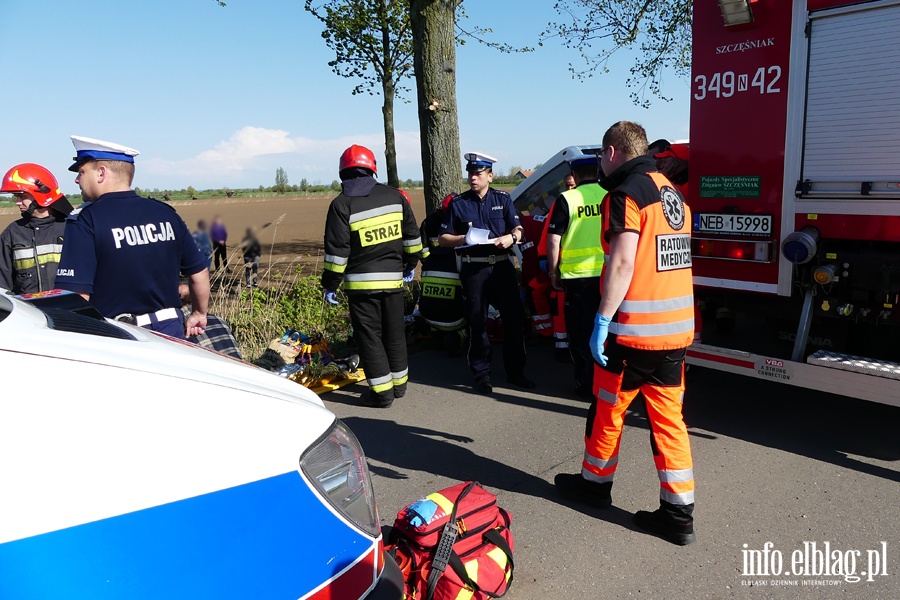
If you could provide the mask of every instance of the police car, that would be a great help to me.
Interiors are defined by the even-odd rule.
[[[0,599],[26,598],[304,598],[375,599],[403,597],[397,564],[384,553],[373,489],[363,452],[354,435],[307,388],[252,366],[136,327],[104,319],[76,294],[54,291],[27,301],[0,291],[0,363],[4,387],[0,402]]]

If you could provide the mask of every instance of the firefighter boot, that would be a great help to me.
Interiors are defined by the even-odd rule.
[[[380,408],[389,408],[392,404],[394,400],[393,389],[386,394],[382,393],[374,393],[370,390],[366,390],[361,394],[360,399],[362,405],[367,407]]]
[[[393,395],[395,399],[403,398],[405,396],[407,389],[407,383],[402,383],[394,386],[393,391]]]
[[[637,511],[634,516],[634,522],[638,527],[672,543],[681,546],[696,542],[692,520],[681,522],[676,520],[662,507],[653,512],[647,511]]]
[[[612,505],[611,492],[612,482],[600,483],[589,481],[580,474],[574,474],[560,473],[555,476],[554,483],[560,494],[565,498],[585,504],[595,508],[606,509]]]

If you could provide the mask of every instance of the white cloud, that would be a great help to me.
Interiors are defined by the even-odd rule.
[[[384,134],[366,134],[320,140],[299,136],[292,136],[288,131],[245,126],[211,148],[185,160],[171,160],[159,158],[148,158],[140,167],[135,183],[138,187],[179,189],[191,185],[199,189],[226,187],[256,188],[260,185],[270,186],[274,183],[275,170],[280,167],[285,169],[291,183],[297,183],[304,178],[312,182],[327,183],[337,178],[337,165],[341,153],[352,144],[366,145],[375,153],[379,168],[379,178],[384,181]],[[400,131],[395,134],[399,176],[403,179],[421,179],[422,173],[418,132]]]

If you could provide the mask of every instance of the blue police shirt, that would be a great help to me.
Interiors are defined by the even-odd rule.
[[[138,196],[132,191],[108,193],[81,209],[76,218],[67,222],[65,242],[59,264],[56,282],[58,288],[90,295],[90,301],[104,316],[112,318],[122,313],[147,314],[166,308],[179,308],[181,304],[178,288],[180,273],[189,276],[207,268],[207,260],[197,248],[185,224],[172,207],[162,202]]]
[[[507,234],[520,225],[519,215],[508,192],[489,188],[483,200],[474,191],[469,190],[458,195],[452,199],[441,223],[441,234],[465,235],[470,227],[488,229],[492,238]],[[467,256],[485,256],[495,254],[508,254],[510,251],[491,245],[482,245],[460,249],[459,254]]]

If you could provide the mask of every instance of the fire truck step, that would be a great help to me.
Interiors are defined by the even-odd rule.
[[[820,350],[807,358],[807,363],[837,369],[879,376],[896,380],[900,380],[900,364],[887,361]]]

